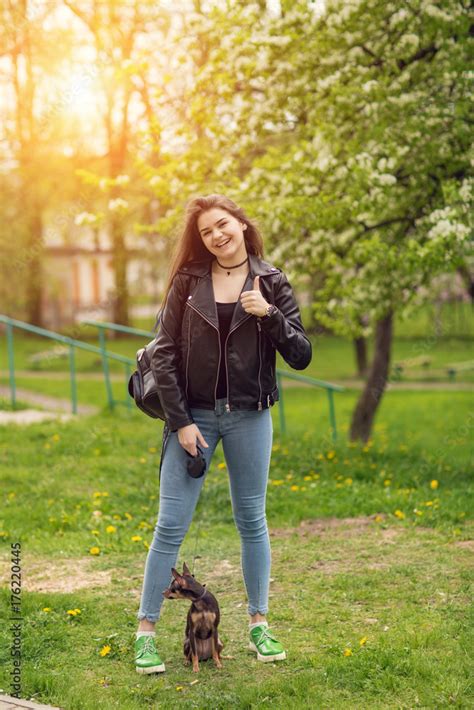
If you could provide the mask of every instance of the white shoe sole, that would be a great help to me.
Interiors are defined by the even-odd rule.
[[[257,652],[257,660],[264,662],[270,662],[280,660],[286,660],[286,652],[284,651],[278,654],[270,656],[265,656],[260,654],[257,648],[253,642],[249,642],[248,648],[253,651]]]
[[[162,664],[157,666],[153,666],[145,668],[136,667],[136,672],[140,674],[147,674],[164,672],[165,670],[165,665],[164,663]]]

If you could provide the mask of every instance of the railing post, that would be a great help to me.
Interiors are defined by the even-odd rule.
[[[280,432],[282,434],[286,434],[286,426],[284,410],[283,385],[281,376],[277,373],[277,384],[279,392],[279,410]]]
[[[69,349],[70,347],[69,354],[70,369],[71,383],[71,394],[72,410],[73,414],[77,414],[77,392],[76,379],[75,356],[74,345],[70,342]]]
[[[333,396],[333,391],[330,389],[327,390],[329,402],[330,422],[332,429],[332,438],[335,443],[337,440],[337,432],[336,425],[335,412]]]
[[[100,348],[102,352],[102,363],[105,381],[108,403],[109,406],[113,411],[115,402],[114,401],[112,388],[110,380],[109,366],[106,351],[106,340],[105,329],[99,326],[99,340]]]
[[[7,322],[6,326],[9,369],[10,388],[11,394],[11,400],[12,408],[15,409],[16,407],[16,388],[14,368],[14,353],[13,332],[13,328],[12,324]]]

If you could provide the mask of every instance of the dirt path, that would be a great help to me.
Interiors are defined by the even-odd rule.
[[[20,710],[27,709],[36,710],[34,709],[43,710],[59,710],[61,709],[48,705],[38,704],[38,703],[5,695],[0,695],[0,710]]]
[[[38,406],[47,411],[42,412],[32,415],[30,410],[6,411],[0,410],[0,423],[8,423],[11,421],[15,421],[19,423],[29,423],[29,420],[39,421],[42,418],[50,418],[65,413],[71,414],[71,400],[49,396],[22,388],[16,387],[16,396],[18,400]],[[98,413],[99,407],[91,405],[77,404],[77,411],[79,415],[90,415]],[[0,396],[9,399],[10,397],[10,387],[5,385],[0,385]],[[38,417],[40,413],[43,417]]]

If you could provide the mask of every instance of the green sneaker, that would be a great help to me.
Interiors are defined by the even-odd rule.
[[[277,641],[270,631],[268,626],[260,625],[252,628],[250,631],[249,649],[257,652],[257,660],[264,662],[267,662],[286,659],[286,653],[281,643]]]
[[[135,657],[136,671],[141,674],[147,674],[165,672],[165,665],[160,658],[157,651],[155,643],[155,637],[151,636],[140,636],[135,641]]]

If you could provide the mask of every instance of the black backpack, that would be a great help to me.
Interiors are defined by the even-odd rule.
[[[139,409],[152,418],[165,420],[165,415],[161,404],[155,379],[150,365],[153,352],[156,345],[156,339],[153,339],[144,347],[138,350],[136,356],[137,368],[132,374],[129,380],[128,387],[128,391],[130,395]]]

